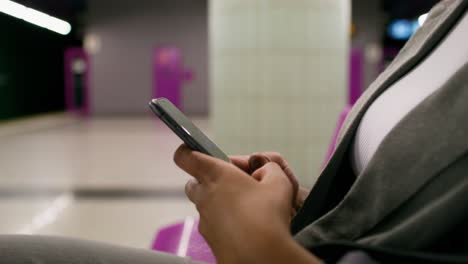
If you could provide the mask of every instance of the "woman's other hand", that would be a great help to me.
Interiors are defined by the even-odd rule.
[[[280,153],[274,152],[258,152],[251,155],[234,156],[230,156],[231,162],[239,168],[250,175],[265,164],[271,161],[277,163],[281,168],[288,178],[293,188],[293,205],[291,214],[292,218],[303,204],[310,191],[310,190],[299,185],[298,179],[291,169],[288,163]]]

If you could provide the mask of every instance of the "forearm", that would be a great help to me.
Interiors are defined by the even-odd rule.
[[[275,241],[268,243],[264,251],[260,252],[256,255],[254,260],[249,263],[261,263],[280,264],[284,263],[305,264],[317,264],[323,262],[299,245],[290,237],[285,239]]]
[[[243,239],[242,244],[233,251],[225,252],[228,254],[224,254],[218,258],[218,263],[223,264],[246,263],[263,263],[278,264],[282,263],[307,264],[311,264],[322,263],[322,261],[313,255],[294,241],[288,231],[284,232],[256,232],[249,235],[248,238]]]

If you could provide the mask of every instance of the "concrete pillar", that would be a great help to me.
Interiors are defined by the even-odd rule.
[[[346,0],[211,0],[209,5],[211,93],[211,115],[215,141],[229,154],[247,154],[258,151],[278,151],[284,155],[304,185],[312,185],[315,181],[324,160],[339,113],[345,103],[347,83],[348,52],[349,44],[348,35],[350,12],[350,1]]]

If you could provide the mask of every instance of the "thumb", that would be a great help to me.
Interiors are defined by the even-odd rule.
[[[278,182],[278,180],[285,181],[283,182],[289,183],[289,181],[287,177],[284,172],[278,164],[274,162],[268,162],[265,164],[260,168],[255,171],[252,175],[252,177],[256,179],[258,181],[263,183]]]
[[[275,162],[268,162],[262,167],[256,170],[252,175],[252,177],[261,183],[266,184],[278,186],[286,186],[282,188],[289,189],[291,196],[291,203],[294,208],[296,204],[296,198],[297,192],[293,183],[291,182],[286,174],[280,166]]]

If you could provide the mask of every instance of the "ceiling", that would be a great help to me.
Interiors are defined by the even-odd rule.
[[[30,7],[46,13],[66,20],[74,20],[78,14],[84,11],[86,6],[86,0],[14,0],[14,1],[22,4],[28,7]]]
[[[410,19],[415,18],[424,13],[428,12],[435,4],[439,2],[439,0],[382,0],[382,6],[384,10],[390,17],[397,18],[406,18]]]
[[[85,11],[87,0],[13,0],[20,3],[60,18],[68,20],[71,22],[75,21],[77,17]],[[413,19],[426,12],[440,0],[381,0],[382,9],[388,14],[390,18],[404,18]]]

